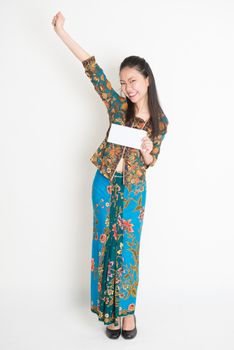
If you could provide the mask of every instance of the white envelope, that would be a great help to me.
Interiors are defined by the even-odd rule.
[[[107,141],[111,143],[115,143],[121,145],[130,147],[138,149],[141,149],[141,145],[143,141],[141,139],[145,136],[147,136],[147,131],[145,130],[135,128],[127,126],[119,125],[120,124],[111,123],[111,127],[109,133]]]

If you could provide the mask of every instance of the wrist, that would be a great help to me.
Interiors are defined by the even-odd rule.
[[[63,34],[64,32],[65,34],[65,31],[63,27],[64,26],[58,26],[60,27],[55,27],[55,31],[59,36]]]

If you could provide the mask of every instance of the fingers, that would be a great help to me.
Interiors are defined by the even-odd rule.
[[[148,145],[154,144],[153,143],[150,138],[146,137],[144,137],[140,140],[144,142],[141,143]]]
[[[141,148],[144,152],[148,151],[149,153],[150,149],[151,151],[150,144],[147,144],[143,143],[141,144]]]
[[[60,10],[59,12],[56,13],[56,14],[53,18],[52,22],[51,22],[54,27],[56,24],[56,22],[60,15],[62,17]]]
[[[53,18],[52,22],[52,26],[53,24],[55,27],[56,24],[57,16],[56,14]]]
[[[151,143],[152,142],[150,138],[147,136],[146,136],[142,138],[141,141],[145,142],[148,143],[146,142]]]
[[[141,147],[144,152],[149,151],[147,152],[151,151],[151,150],[153,146],[153,144],[151,140],[146,136],[147,137],[143,137],[141,140],[143,141],[141,145]]]

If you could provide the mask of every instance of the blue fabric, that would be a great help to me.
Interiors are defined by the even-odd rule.
[[[145,209],[146,197],[146,180],[132,186],[130,193],[127,187],[123,183],[123,178],[122,173],[116,172],[112,181],[107,178],[97,169],[93,180],[92,189],[93,219],[93,231],[91,265],[91,310],[98,315],[98,319],[106,324],[114,323],[117,326],[117,317],[135,313],[137,292],[139,278],[139,258],[140,240]]]

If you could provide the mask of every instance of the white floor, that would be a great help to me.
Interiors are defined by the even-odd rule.
[[[82,344],[86,349],[110,349],[110,345],[114,349],[121,345],[122,349],[130,349],[145,346],[149,349],[190,350],[234,350],[234,307],[232,298],[213,294],[207,297],[191,296],[183,297],[174,295],[173,297],[152,297],[148,296],[144,299],[138,299],[136,314],[138,334],[134,340],[126,340],[121,337],[116,340],[108,339],[105,334],[105,327],[89,309],[87,298],[77,296],[69,306],[64,303],[40,296],[10,295],[5,295],[0,308],[0,350],[54,350],[73,350],[81,349]]]

